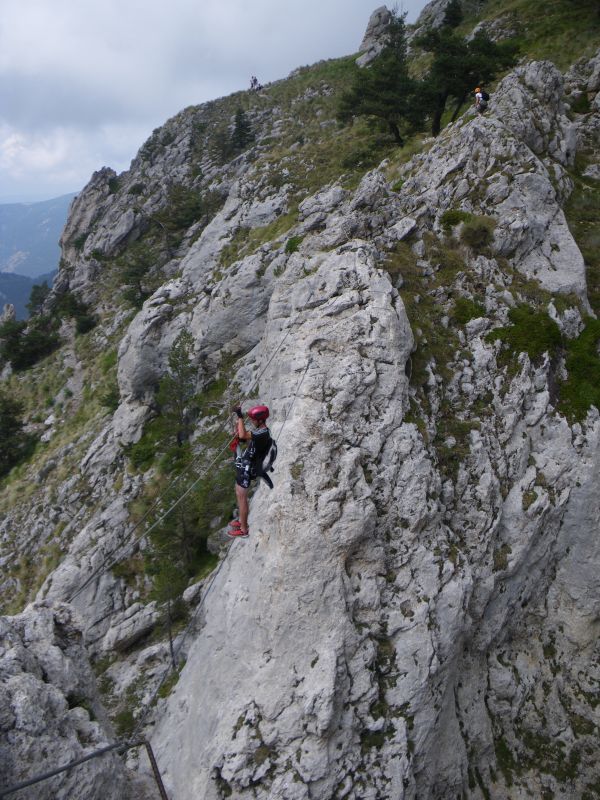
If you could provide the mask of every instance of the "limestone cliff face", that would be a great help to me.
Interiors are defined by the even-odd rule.
[[[0,791],[31,777],[31,769],[40,774],[108,745],[112,736],[97,690],[84,646],[79,621],[68,606],[58,603],[51,608],[48,604],[30,608],[21,615],[0,620],[0,679],[3,689],[0,700]],[[121,798],[129,796],[124,767],[115,753],[109,753],[98,761],[85,764],[78,771],[64,774],[31,788],[21,791],[20,795],[49,800],[56,797]]]
[[[251,516],[252,540],[233,545],[204,610],[203,627],[153,738],[177,797],[416,797],[451,797],[468,790],[505,798],[518,770],[522,784],[538,795],[549,788],[571,797],[594,779],[594,757],[574,745],[594,731],[596,593],[593,578],[575,577],[584,564],[597,564],[598,493],[597,474],[600,421],[594,409],[583,426],[572,426],[554,411],[553,366],[548,357],[535,365],[525,354],[512,378],[498,363],[498,350],[485,336],[514,303],[512,277],[497,259],[509,257],[511,269],[553,292],[573,292],[586,306],[584,265],[559,204],[569,189],[564,167],[575,157],[575,128],[563,114],[561,77],[550,64],[538,63],[516,70],[494,93],[498,116],[463,119],[404,169],[404,185],[395,196],[377,171],[367,176],[351,200],[329,190],[304,205],[305,223],[326,209],[323,230],[305,239],[301,248],[308,277],[300,282],[288,266],[283,283],[284,309],[277,288],[271,297],[263,348],[277,341],[282,319],[294,331],[282,357],[277,355],[263,382],[270,402],[280,413],[305,365],[308,371],[286,425],[280,468],[291,480],[256,496]],[[440,274],[421,237],[440,229],[443,212],[456,207],[497,219],[492,254],[466,257],[465,271],[432,292],[436,302],[448,305],[452,290],[485,286],[485,315],[466,324],[452,359],[450,384],[445,388],[434,361],[429,363],[427,433],[407,419],[409,388],[406,377],[413,337],[388,277],[376,269],[375,249],[408,235],[422,276]],[[459,446],[454,434],[444,434],[447,413],[471,426],[457,474],[451,479],[428,442],[442,435],[449,451]],[[307,319],[304,298],[316,287],[318,292]],[[322,245],[336,246],[335,256],[320,253]],[[568,329],[572,313],[556,318]],[[171,730],[182,732],[175,745]]]
[[[522,64],[502,81],[484,118],[468,112],[407,163],[393,156],[352,183],[337,176],[299,194],[292,184],[319,168],[308,159],[293,161],[307,144],[277,103],[257,98],[253,146],[235,157],[216,157],[210,130],[233,123],[217,103],[187,110],[154,133],[125,175],[101,170],[77,199],[63,236],[64,261],[54,292],[74,291],[103,317],[93,347],[115,347],[119,408],[92,421],[39,472],[35,497],[49,510],[44,520],[31,504],[17,504],[0,525],[3,546],[21,527],[23,552],[38,554],[59,528],[63,552],[37,594],[46,609],[69,600],[80,616],[88,654],[103,665],[107,704],[128,709],[151,740],[172,799],[430,798],[583,797],[597,782],[600,465],[600,417],[595,406],[577,423],[558,407],[567,366],[562,352],[508,354],[491,332],[510,326],[510,311],[529,301],[557,322],[566,343],[581,334],[589,308],[584,260],[562,210],[573,189],[575,156],[585,148],[592,176],[600,151],[600,55],[563,77],[549,61]],[[158,626],[165,610],[148,598],[147,585],[112,567],[144,551],[146,540],[132,534],[132,510],[153,476],[128,466],[126,453],[151,418],[157,381],[165,374],[170,348],[182,329],[192,333],[199,390],[227,364],[227,380],[246,398],[255,390],[269,407],[279,448],[274,491],[261,486],[252,499],[249,540],[229,543],[217,528],[210,539],[222,559],[217,572],[185,591],[191,622],[174,640],[185,662],[176,686],[155,703],[154,691],[170,666],[169,647]],[[118,303],[118,268],[151,237],[153,247],[141,309],[126,312]],[[332,93],[323,80],[292,99],[298,117]],[[218,427],[209,414],[197,422],[197,459],[209,463],[201,435]],[[189,223],[174,225],[173,209],[185,217],[191,194],[204,198]],[[585,90],[591,110],[576,116],[568,104]],[[466,228],[477,221],[482,242],[468,239]],[[318,108],[322,142],[330,122]],[[2,579],[5,590],[18,588],[20,577]],[[143,777],[146,768],[132,760],[128,765]]]

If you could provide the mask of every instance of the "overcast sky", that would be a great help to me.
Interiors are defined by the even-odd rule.
[[[93,171],[108,165],[118,172],[128,168],[131,160],[151,132],[183,108],[248,87],[251,74],[264,83],[287,76],[295,67],[356,52],[371,14],[381,4],[375,0],[230,0],[0,0],[0,203],[48,199],[83,188]],[[408,22],[413,22],[427,0],[402,0]]]

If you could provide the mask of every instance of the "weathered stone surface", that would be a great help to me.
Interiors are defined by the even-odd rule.
[[[95,687],[95,680],[84,649],[80,623],[67,605],[44,606],[30,606],[17,617],[0,619],[0,760],[0,790],[68,763],[112,743],[113,737]],[[109,754],[41,783],[26,791],[40,800],[85,800],[129,797],[127,775],[117,755]]]
[[[361,55],[357,60],[357,64],[362,67],[368,65],[381,51],[385,45],[386,39],[386,30],[391,20],[391,11],[384,5],[375,10],[371,15],[362,41],[359,47],[359,51]]]
[[[217,587],[232,586],[225,596],[219,587],[210,596],[222,598],[219,625],[227,628],[226,639],[237,642],[244,659],[233,658],[227,648],[217,652],[198,643],[188,657],[190,663],[203,662],[202,672],[183,670],[176,696],[187,706],[189,694],[219,696],[226,686],[213,678],[227,671],[227,720],[209,713],[201,720],[184,714],[179,724],[193,727],[203,740],[210,729],[210,749],[198,757],[199,772],[187,788],[177,775],[188,757],[183,747],[177,756],[169,747],[165,727],[156,740],[167,778],[181,797],[216,796],[213,782],[217,773],[240,789],[265,773],[261,753],[273,747],[268,766],[279,774],[281,765],[300,748],[303,753],[297,766],[303,779],[293,796],[305,796],[302,786],[316,780],[326,794],[340,781],[340,773],[326,754],[323,738],[328,730],[346,751],[356,733],[346,726],[336,735],[337,725],[354,714],[368,715],[368,698],[376,695],[372,682],[359,674],[375,657],[371,644],[354,630],[352,619],[342,610],[349,598],[351,565],[364,558],[380,563],[374,492],[367,481],[378,462],[383,473],[394,473],[394,444],[387,438],[397,430],[406,398],[405,363],[413,343],[402,303],[386,279],[375,272],[372,248],[357,241],[326,257],[312,276],[300,282],[291,274],[272,297],[266,331],[269,341],[277,339],[289,317],[296,327],[293,344],[271,362],[265,378],[269,403],[277,417],[295,399],[280,446],[277,489],[270,495],[269,511],[250,520],[255,544],[231,550]],[[336,670],[365,684],[356,690],[357,708],[339,708]],[[262,594],[257,587],[278,570],[283,578],[289,569],[306,574],[300,601],[288,580]],[[283,475],[295,475],[299,464],[327,463],[326,470],[302,470],[301,477],[284,480]],[[250,689],[246,681],[248,663],[255,663],[261,679]],[[296,645],[290,649],[285,634],[293,617]],[[205,613],[208,626],[218,623],[210,599]],[[272,783],[275,795],[289,784],[283,774]],[[240,615],[242,597],[252,597],[252,606]],[[307,736],[297,739],[301,719],[308,723]],[[339,451],[336,443],[344,431],[349,443]],[[343,369],[333,374],[329,368],[333,357]],[[310,566],[317,551],[321,567],[315,572]],[[292,691],[289,675],[296,674],[301,682]],[[349,647],[354,656],[344,667],[343,654]],[[302,526],[289,531],[289,514]],[[233,740],[232,735],[238,718],[244,722]],[[202,643],[214,636],[205,627]],[[372,544],[376,550],[370,557],[365,552]],[[243,628],[249,637],[239,640]]]
[[[445,211],[456,208],[491,217],[497,222],[494,234],[494,248],[498,254],[509,257],[513,266],[528,277],[534,277],[549,291],[575,293],[585,301],[586,286],[584,261],[569,230],[556,192],[554,176],[537,156],[548,152],[554,164],[571,164],[576,148],[574,128],[565,116],[561,95],[562,79],[555,67],[548,62],[535,62],[512,73],[499,84],[487,115],[466,119],[445,130],[426,157],[420,158],[412,167],[413,174],[402,187],[399,196],[407,212],[414,216],[440,219]]]
[[[444,19],[446,10],[449,0],[431,0],[423,9],[417,20],[415,27],[417,32],[427,28],[438,28],[442,26]]]
[[[6,303],[3,307],[2,313],[0,315],[0,324],[12,321],[16,318],[16,314],[14,305],[10,303]]]
[[[123,613],[121,619],[114,617],[109,630],[104,638],[102,645],[103,650],[108,651],[114,650],[119,651],[125,651],[152,631],[159,617],[159,613],[156,607],[156,601],[144,606],[140,603],[135,603],[127,608]]]

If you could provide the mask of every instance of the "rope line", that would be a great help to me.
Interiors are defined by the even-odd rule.
[[[123,558],[122,553],[117,559],[113,559],[114,555],[127,545],[136,531],[155,509],[177,482],[187,475],[194,465],[194,461],[170,482],[140,519],[123,538],[104,558],[102,562],[66,600],[69,604],[84,591],[92,582],[95,578],[109,570]],[[218,460],[226,448],[223,447],[209,465],[179,499],[175,501],[149,529],[143,532],[145,536],[167,517],[206,475]],[[258,386],[262,377],[292,332],[291,324],[269,359],[257,376],[252,386],[241,399],[246,401]],[[216,442],[218,436],[225,431],[229,423],[227,413],[227,417],[216,432],[213,441]],[[314,281],[305,303],[310,302],[316,287],[316,281]]]
[[[194,624],[199,613],[203,607],[208,596],[220,571],[228,556],[233,542],[226,544],[226,551],[224,556],[220,561],[216,569],[212,572],[210,581],[203,594],[196,608],[176,646],[173,651],[175,663],[179,666],[179,657],[185,641]],[[170,664],[164,672],[151,697],[146,704],[146,708],[140,716],[131,737],[133,739],[137,738],[139,732],[143,726],[152,706],[156,700],[162,687],[173,670]]]
[[[232,547],[233,541],[228,544],[224,556],[211,574],[210,581],[192,615],[173,651],[173,660],[178,666],[180,654],[186,639],[191,630],[200,611],[203,607],[223,566]],[[137,738],[147,716],[161,689],[172,670],[171,664],[164,672],[149,701],[147,701],[145,710],[140,716],[131,737]],[[310,357],[299,381],[276,438],[281,436],[305,378],[311,364]]]
[[[129,749],[142,746],[146,747],[157,784],[162,797],[167,798],[153,753],[149,742],[144,739],[138,741],[137,737],[161,689],[172,670],[170,665],[164,672],[162,676],[138,721],[134,730],[126,743],[116,742],[87,755],[55,769],[41,774],[8,788],[0,793],[1,798],[67,771],[88,761],[115,750],[120,754]],[[179,657],[185,642],[193,626],[211,591],[232,547],[233,541],[227,545],[225,554],[213,572],[200,600],[173,651],[173,659],[175,664],[179,664]],[[309,358],[284,417],[276,437],[280,438],[312,362]],[[181,495],[177,502],[181,502],[185,495]],[[187,491],[191,491],[193,484]]]
[[[140,740],[129,743],[117,742],[99,749],[82,757],[57,768],[37,775],[24,781],[20,782],[0,791],[0,798],[4,798],[24,789],[68,771],[93,759],[98,758],[112,751],[116,751],[120,755],[130,749],[143,746],[146,748],[153,772],[162,800],[168,800],[166,792],[151,745],[148,740]]]
[[[110,569],[123,558],[124,553],[120,554],[118,558],[111,560],[114,555],[122,548],[132,543],[129,541],[141,523],[163,498],[173,485],[191,469],[191,465],[166,487],[150,509],[139,522],[135,524],[126,536],[116,547],[111,550],[102,563],[69,598],[66,602],[72,602],[97,577]],[[145,536],[157,527],[190,493],[220,458],[229,445],[225,445],[218,451],[216,456],[205,468],[198,477],[188,488],[149,528],[144,531]]]
[[[129,749],[145,746],[147,750],[156,782],[162,798],[168,800],[150,743],[144,739],[138,741],[137,737],[154,703],[172,668],[168,666],[139,719],[133,732],[126,743],[116,742],[57,768],[0,791],[1,798],[67,771],[115,750],[120,756]],[[179,663],[179,657],[186,639],[207,599],[228,556],[233,542],[227,545],[225,554],[212,574],[203,594],[180,638],[172,652],[173,668]],[[214,458],[199,476],[175,502],[145,532],[145,536],[164,520],[189,494],[220,458],[227,446],[219,450]],[[173,479],[129,532],[125,539],[130,539],[133,534],[162,500],[166,493],[192,468],[193,463]],[[98,574],[111,568],[118,560],[114,561],[107,567],[108,560],[127,542],[122,540],[109,554],[104,561],[69,598],[66,602],[72,602],[91,582]],[[249,398],[259,384],[260,380],[293,330],[291,325],[265,365],[259,373],[251,389],[243,396],[242,400]],[[310,355],[278,432],[277,439],[281,436],[312,362]],[[229,423],[225,421],[214,437],[225,431],[225,424]],[[315,289],[314,284],[305,303],[309,303]],[[333,327],[347,320],[343,319]]]

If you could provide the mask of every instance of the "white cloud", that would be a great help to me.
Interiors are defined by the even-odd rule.
[[[273,0],[169,0],[3,0],[0,21],[0,203],[9,195],[50,196],[82,187],[94,170],[106,165],[123,170],[151,131],[182,108],[247,87],[251,73],[265,83],[286,76],[294,67],[356,51],[376,2],[369,0],[307,0],[292,5]],[[425,0],[411,0],[404,5],[415,12],[425,6]]]

